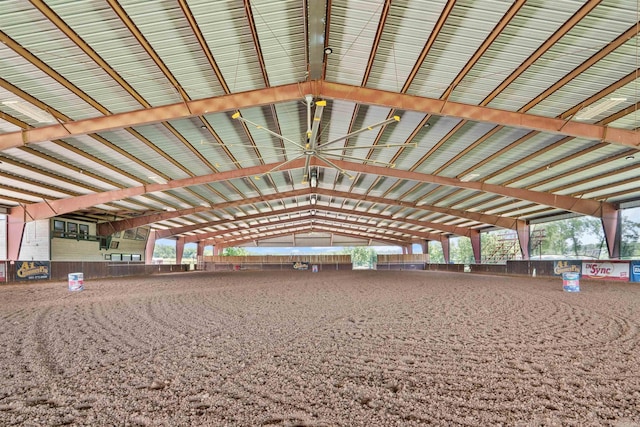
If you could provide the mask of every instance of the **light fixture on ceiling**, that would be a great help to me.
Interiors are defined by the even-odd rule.
[[[316,205],[317,201],[317,195],[313,194],[310,197],[310,201],[311,205]]]
[[[16,100],[3,101],[4,105],[40,123],[55,123],[55,118],[49,113],[29,103],[22,101]]]
[[[329,55],[333,53],[333,51],[331,47],[325,47],[324,51],[325,55]]]
[[[311,209],[313,210],[310,210],[310,214],[313,216],[317,215],[316,214],[316,210],[315,209]]]
[[[315,169],[311,172],[310,181],[310,186],[314,188],[316,188],[318,184],[317,170]]]
[[[581,110],[576,114],[575,119],[578,120],[589,120],[627,100],[628,98],[620,97],[613,98],[607,99],[597,104],[588,107]]]
[[[625,161],[626,160],[630,161],[635,159],[636,158],[632,155],[629,155],[625,157]]]

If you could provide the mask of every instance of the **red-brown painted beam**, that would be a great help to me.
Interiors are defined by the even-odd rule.
[[[530,258],[529,248],[530,236],[530,225],[523,221],[518,225],[517,230],[518,238],[521,252],[523,260],[529,260]]]
[[[153,253],[155,248],[155,244],[157,239],[156,235],[156,231],[152,229],[149,233],[146,244],[145,249],[145,264],[152,264],[153,258]]]
[[[609,257],[615,259],[620,257],[620,238],[619,234],[620,220],[620,211],[616,209],[606,209],[602,216],[601,220],[608,249]]]
[[[560,27],[556,31],[556,32],[543,43],[524,61],[497,87],[481,102],[481,105],[486,105],[498,96],[512,83],[537,61],[576,25],[596,7],[602,0],[589,0],[568,20]]]
[[[284,215],[312,210],[338,213],[346,215],[365,217],[380,220],[398,222],[409,224],[425,228],[430,228],[461,236],[470,236],[474,231],[467,227],[462,227],[438,223],[400,218],[395,219],[390,215],[385,215],[321,205],[303,205],[279,210],[260,213],[236,218],[235,220],[240,222],[249,221],[260,219],[267,219],[270,217]],[[229,220],[222,220],[196,224],[157,231],[157,238],[164,238],[176,235],[195,231],[204,228],[228,224],[232,221]],[[414,235],[431,239],[435,238],[429,233],[423,233],[419,231],[415,231],[392,227],[383,227],[387,229]],[[271,223],[251,224],[251,228],[271,225]],[[362,226],[378,227],[377,225],[357,223]],[[234,230],[229,230],[225,231],[220,231],[224,234]]]
[[[449,101],[323,81],[317,81],[275,87],[164,106],[65,123],[64,125],[54,125],[7,133],[0,135],[0,150],[28,144],[128,127],[208,114],[295,100],[299,99],[301,93],[311,93],[326,99],[339,99],[364,104],[377,105],[397,109],[415,111],[470,120],[528,129],[583,138],[621,145],[640,148],[640,133],[631,130],[565,120],[558,118],[547,117]]]
[[[128,219],[98,224],[97,229],[97,235],[108,235],[115,232],[137,227],[196,213],[246,205],[262,202],[304,196],[314,193],[321,196],[342,198],[392,206],[410,207],[415,209],[435,212],[475,221],[508,229],[515,229],[524,226],[524,221],[513,218],[460,210],[429,205],[418,205],[413,202],[398,202],[397,200],[320,188],[295,190],[282,193],[278,193],[213,205],[212,207],[198,207],[168,212],[164,212]],[[156,230],[157,238],[164,238],[230,222],[229,220],[195,224],[163,230]],[[405,219],[399,218],[392,221],[412,223],[421,226],[440,230],[467,237],[470,229],[464,227],[450,227],[443,224],[430,222],[418,221],[409,222]],[[253,219],[264,218],[278,214],[287,213],[286,209],[236,218],[237,221],[245,221]],[[363,212],[351,211],[344,211],[351,214],[358,213],[362,216]],[[301,209],[313,209],[310,205]],[[378,216],[382,219],[389,219],[388,217]],[[371,215],[369,212],[363,215]],[[443,230],[442,226],[448,228]]]
[[[335,230],[329,227],[308,224],[308,226],[295,226],[280,230],[268,236],[257,236],[249,237],[237,240],[225,240],[216,242],[227,247],[236,246],[251,242],[258,240],[267,240],[276,237],[297,233],[322,230],[333,234],[340,235],[361,240],[367,240],[369,237],[364,238],[354,230],[354,233],[349,233]],[[410,241],[393,239],[391,238],[377,238],[373,237],[374,240],[394,245],[401,246],[407,243],[411,243]]]
[[[426,204],[420,205],[414,202],[407,202],[391,199],[353,193],[342,192],[333,190],[328,190],[321,188],[317,188],[315,192],[319,195],[332,196],[346,198],[353,200],[364,201],[392,206],[408,207],[428,211],[436,212],[457,217],[471,220],[508,229],[515,229],[519,222],[525,222],[514,218],[506,217],[495,215],[461,210],[450,208],[445,208]]]
[[[440,240],[442,248],[444,259],[446,264],[449,264],[450,260],[450,243],[449,236],[442,236]]]
[[[25,228],[25,223],[27,219],[20,215],[10,214],[7,218],[8,222],[7,229],[7,248],[8,252],[7,254],[8,260],[15,261],[19,260],[19,256]]]
[[[336,165],[344,169],[357,172],[450,186],[492,193],[524,200],[596,217],[601,217],[604,205],[613,210],[613,205],[603,202],[560,195],[502,186],[480,182],[464,182],[458,179],[382,167],[338,160],[332,160]],[[89,207],[151,192],[204,184],[232,179],[259,175],[270,170],[279,163],[264,165],[171,181],[166,184],[154,184],[111,191],[27,205],[25,215],[29,216],[30,220],[47,218]],[[303,167],[305,160],[299,159],[284,166],[280,170],[289,170]],[[12,213],[24,212],[24,207],[11,208]]]
[[[213,204],[209,207],[197,207],[167,212],[156,213],[129,219],[102,223],[98,224],[97,229],[97,234],[103,236],[109,235],[116,232],[138,227],[197,213],[248,205],[252,204],[302,196],[311,194],[310,189],[301,189],[299,190],[294,190],[283,193],[277,193],[223,203]],[[165,230],[157,230],[157,238],[162,238],[195,230],[209,225],[199,223],[192,226],[187,226]],[[174,231],[179,229],[183,231]]]
[[[181,264],[182,262],[183,253],[184,253],[185,240],[182,236],[176,240],[176,264]]]
[[[344,219],[333,218],[322,215],[307,216],[254,224],[250,224],[251,230],[259,230],[277,225],[303,221],[321,221],[372,228],[406,234],[418,238],[436,240],[440,239],[440,234],[389,226],[383,226]],[[393,220],[390,215],[385,216],[328,206],[300,206],[251,216],[238,218],[237,221],[250,221],[256,219],[267,219],[271,216],[277,216],[314,210],[318,213],[327,212],[370,218],[387,221],[405,222],[409,221],[411,224],[422,226],[421,222],[401,219]],[[194,242],[243,230],[241,227],[230,229],[198,234],[185,237],[187,242]],[[194,226],[181,227],[163,231],[163,238],[195,230]],[[457,234],[470,236],[474,231],[464,227],[446,226],[442,224],[449,230],[442,230],[453,233],[457,231],[465,234]],[[200,228],[224,224],[224,221],[217,221],[206,224],[199,224]]]
[[[0,150],[20,146],[26,144],[46,141],[78,135],[82,135],[184,118],[228,111],[233,111],[243,108],[267,105],[273,103],[284,102],[301,99],[301,93],[316,93],[313,83],[307,82],[232,94],[162,106],[82,120],[67,122],[63,125],[53,125],[40,127],[22,131],[7,133],[0,135]]]
[[[562,120],[558,118],[547,117],[449,101],[374,89],[353,86],[323,81],[320,85],[320,92],[325,99],[340,99],[364,104],[377,105],[397,109],[415,111],[443,116],[448,116],[475,121],[492,123],[501,125],[540,131],[602,141],[614,144],[631,146],[636,148],[640,147],[640,133],[630,130],[599,125]]]
[[[144,186],[132,187],[118,190],[106,191],[106,192],[44,202],[27,205],[25,208],[17,207],[11,209],[12,214],[26,211],[25,214],[32,220],[48,218],[105,203],[153,192],[223,181],[236,178],[249,177],[262,174],[267,172],[281,163],[274,163],[258,166],[245,168],[205,175],[169,181],[167,184],[148,184]],[[300,159],[287,164],[287,169],[294,169],[303,167],[304,161]]]
[[[263,224],[261,227],[251,228],[250,233],[246,233],[224,237],[228,232],[215,232],[193,236],[184,237],[186,242],[193,242],[212,239],[216,242],[223,242],[225,246],[231,246],[238,240],[251,240],[271,238],[269,233],[278,232],[284,230],[288,230],[293,234],[297,228],[304,227],[316,228],[321,227],[329,228],[333,231],[347,233],[351,236],[355,236],[362,239],[367,238],[372,238],[376,240],[382,240],[389,239],[400,242],[410,242],[414,240],[410,238],[405,239],[394,236],[390,236],[375,232],[363,232],[346,227],[343,228],[335,225],[330,225],[334,222],[330,218],[322,217],[308,216],[287,220],[282,220],[273,222],[269,224]],[[261,228],[277,226],[275,228],[261,230]],[[364,224],[358,224],[360,227]],[[324,223],[331,223],[322,225]]]
[[[471,181],[465,182],[458,179],[382,167],[338,160],[332,160],[337,166],[346,170],[356,172],[416,181],[456,187],[491,193],[533,202],[540,204],[558,208],[568,211],[601,218],[604,205],[613,209],[613,204],[585,199],[580,199],[562,195],[539,192],[529,190]]]
[[[455,5],[456,0],[448,0],[434,26],[429,33],[429,37],[425,43],[422,50],[401,90],[402,93],[406,93],[422,66],[426,58],[437,39],[449,16]]]
[[[469,237],[471,241],[472,251],[474,256],[474,260],[476,264],[480,264],[481,262],[481,252],[480,235],[479,231],[475,230],[474,229],[475,232],[469,236]]]

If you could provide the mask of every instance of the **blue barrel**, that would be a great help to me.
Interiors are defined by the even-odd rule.
[[[580,274],[576,272],[566,272],[562,274],[563,280],[563,290],[566,292],[580,292],[580,286],[579,282]]]

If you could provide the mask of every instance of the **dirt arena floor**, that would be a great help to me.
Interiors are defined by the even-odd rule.
[[[563,293],[561,280],[412,271],[383,271],[241,272],[167,274],[150,277],[87,281],[83,292],[69,292],[66,282],[0,285],[0,425],[43,426],[69,425],[86,426],[410,426],[414,425],[513,426],[640,426],[640,284],[582,281],[580,293]]]

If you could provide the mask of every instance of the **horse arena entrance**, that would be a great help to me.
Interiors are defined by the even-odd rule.
[[[283,426],[464,425],[597,425],[630,426],[640,424],[639,327],[640,288],[629,283],[582,282],[580,294],[563,293],[561,280],[422,271],[263,271],[240,271],[179,273],[147,277],[89,280],[82,292],[69,292],[64,282],[0,286],[0,362],[0,425],[126,425],[136,426],[251,425]]]

